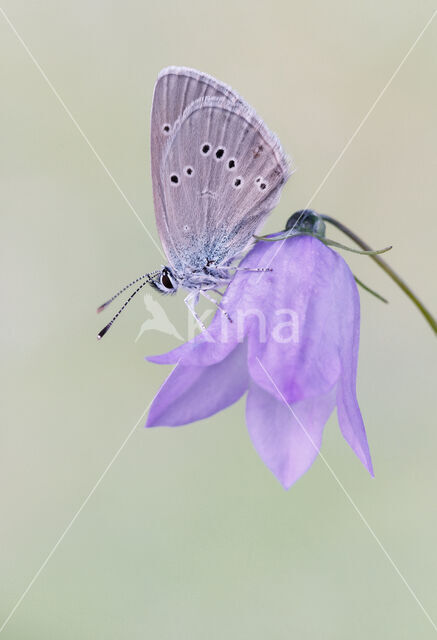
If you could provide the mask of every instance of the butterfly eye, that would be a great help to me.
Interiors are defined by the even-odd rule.
[[[172,282],[169,276],[169,272],[166,268],[162,270],[160,281],[161,279],[161,284],[166,288],[170,290],[174,289]]]

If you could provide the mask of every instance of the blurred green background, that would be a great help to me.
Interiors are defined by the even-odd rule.
[[[141,639],[298,639],[433,638],[435,630],[321,460],[287,493],[257,457],[246,432],[243,400],[216,417],[178,429],[143,430],[143,418],[3,631],[4,640]],[[169,350],[178,340],[157,332],[146,332],[134,342],[147,313],[140,297],[101,343],[95,340],[108,315],[96,317],[95,307],[134,276],[159,267],[163,260],[48,86],[5,20],[0,14],[1,132],[0,174],[2,383],[0,469],[1,529],[0,562],[0,625],[8,615],[171,369],[146,363],[143,356]],[[153,85],[159,69],[170,64],[197,67],[232,85],[251,104],[278,135],[297,167],[265,229],[279,230],[290,213],[306,205],[436,7],[433,1],[394,2],[251,1],[87,2],[5,0],[6,13],[157,242],[150,181],[149,122]],[[435,337],[412,305],[368,258],[345,255],[356,275],[390,299],[388,307],[364,292],[358,390],[376,473],[373,481],[342,439],[334,416],[328,423],[322,449],[327,460],[431,617],[437,619],[436,497],[436,376]],[[437,21],[430,26],[311,205],[342,220],[376,247],[394,244],[388,260],[436,312],[436,203]],[[187,318],[182,295],[160,300],[177,329],[185,336]]]

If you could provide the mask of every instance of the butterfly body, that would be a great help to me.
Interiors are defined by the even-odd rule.
[[[187,271],[186,269],[179,273],[167,266],[164,266],[158,278],[159,279],[149,281],[152,287],[165,294],[174,294],[181,287],[189,291],[206,291],[210,289],[219,288],[228,284],[231,278],[228,269],[224,268],[217,268],[209,264],[207,260],[204,267],[200,270]]]

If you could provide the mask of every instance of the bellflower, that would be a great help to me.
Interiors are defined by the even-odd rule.
[[[186,424],[210,416],[235,402],[247,392],[246,419],[250,437],[259,456],[285,487],[289,488],[312,464],[320,449],[324,427],[333,409],[337,409],[338,422],[344,438],[367,469],[373,475],[372,465],[364,426],[356,396],[356,381],[360,320],[359,293],[353,276],[344,259],[315,237],[299,236],[286,239],[281,247],[277,243],[259,242],[246,256],[236,273],[220,303],[232,320],[232,324],[218,309],[207,331],[166,354],[147,358],[152,362],[177,365],[157,394],[150,409],[147,426],[174,426]],[[273,269],[264,273],[250,271],[266,267]]]

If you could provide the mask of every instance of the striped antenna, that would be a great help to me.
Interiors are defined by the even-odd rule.
[[[149,278],[149,281],[154,277],[160,273],[160,271],[155,271],[153,272],[144,274],[140,276],[125,286],[121,289],[114,295],[108,300],[98,307],[97,312],[98,314],[102,311],[113,301],[120,295],[129,288],[141,280],[145,278]]]
[[[145,281],[133,292],[107,325],[98,333],[97,339],[100,340],[108,331],[112,325],[121,313],[132,299],[144,286],[150,282],[150,278]],[[150,275],[152,274],[147,274]]]

